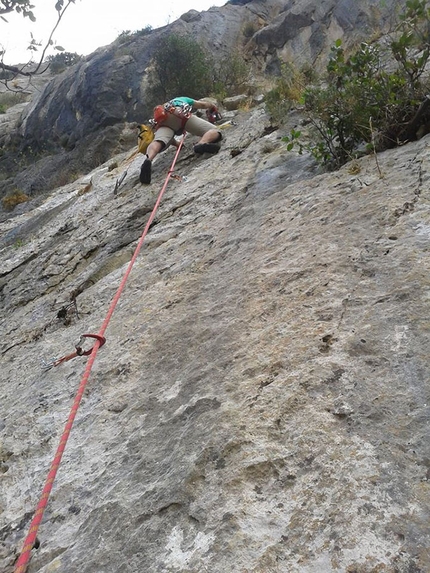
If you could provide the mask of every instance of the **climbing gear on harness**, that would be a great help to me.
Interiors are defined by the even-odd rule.
[[[154,108],[153,113],[153,120],[155,123],[155,129],[157,129],[168,117],[168,112],[164,105],[159,105]]]
[[[157,129],[166,121],[170,114],[178,117],[181,121],[181,129],[177,130],[176,135],[180,135],[183,133],[186,123],[192,114],[192,108],[189,104],[185,104],[178,106],[176,106],[170,101],[162,105],[159,105],[154,108],[153,115],[153,121],[155,124],[155,129]]]
[[[138,126],[139,130],[138,139],[138,151],[143,154],[146,154],[147,148],[154,138],[154,132],[151,126],[143,124]]]
[[[146,158],[143,163],[141,167],[140,176],[140,182],[143,184],[150,184],[151,182],[151,173],[152,163],[150,159],[146,156]]]
[[[214,124],[218,121],[222,119],[222,117],[215,105],[210,109],[206,110],[206,113],[207,119],[210,123]]]
[[[199,155],[204,153],[217,154],[220,149],[220,145],[216,143],[201,143],[203,144],[198,144],[194,145],[194,153]]]
[[[192,114],[192,106],[185,103],[179,106],[175,105],[170,101],[165,104],[164,105],[167,111],[172,114],[181,119],[182,123],[182,128],[184,128],[186,123]]]

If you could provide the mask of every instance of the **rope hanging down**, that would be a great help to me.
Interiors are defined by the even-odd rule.
[[[31,552],[36,543],[37,533],[44,514],[57,473],[73,424],[98,351],[105,339],[104,335],[117,304],[124,289],[129,275],[141,249],[142,245],[154,218],[174,168],[186,135],[184,135],[177,149],[170,169],[142,234],[116,293],[112,300],[101,328],[97,335],[90,335],[96,339],[87,363],[86,368],[80,383],[67,421],[55,455],[46,479],[44,487],[20,555],[15,566],[15,573],[25,573],[31,557]]]

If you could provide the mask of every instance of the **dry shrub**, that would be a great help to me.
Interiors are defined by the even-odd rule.
[[[2,204],[5,210],[11,211],[19,204],[29,201],[30,197],[20,190],[16,188],[12,193],[6,196],[2,200]]]

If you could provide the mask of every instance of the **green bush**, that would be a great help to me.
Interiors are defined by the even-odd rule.
[[[126,42],[132,38],[132,32],[129,30],[123,30],[118,36],[116,40],[116,41],[118,44],[122,44]]]
[[[116,40],[117,43],[122,44],[130,40],[140,36],[144,36],[149,34],[152,30],[152,27],[149,25],[144,28],[140,30],[133,31],[133,32],[129,30],[122,31],[118,36]]]
[[[6,113],[7,109],[19,103],[21,103],[27,100],[27,96],[19,92],[10,91],[0,93],[0,114]]]
[[[199,98],[210,93],[212,85],[210,64],[208,57],[198,42],[190,38],[176,34],[172,34],[162,39],[154,56],[151,83],[148,95],[149,105],[154,105],[179,95],[185,95],[192,98]]]
[[[286,119],[293,103],[297,103],[300,99],[304,83],[304,78],[291,64],[283,64],[281,70],[281,76],[277,78],[275,87],[268,92],[265,97],[265,102],[266,110],[270,115],[272,122],[283,123]]]
[[[229,96],[237,95],[242,92],[250,76],[250,67],[239,52],[233,52],[218,62],[220,63],[213,63],[210,67],[213,71],[211,91],[217,96],[217,99],[222,99]]]
[[[71,66],[81,60],[81,56],[76,53],[62,52],[57,54],[48,56],[47,59],[50,65],[50,69],[54,74],[58,74],[64,71],[66,68]]]
[[[255,22],[249,21],[247,22],[246,22],[242,29],[242,33],[245,39],[247,40],[251,38],[257,31],[258,30],[258,26]]]
[[[19,204],[29,201],[30,197],[18,189],[15,189],[13,192],[3,198],[2,199],[2,203],[4,210],[11,211]]]
[[[399,18],[399,22],[386,54],[379,45],[362,43],[357,51],[347,59],[339,39],[332,48],[325,77],[319,85],[307,88],[303,94],[304,106],[311,122],[313,143],[302,145],[296,131],[286,138],[290,148],[298,143],[300,150],[308,149],[320,163],[328,167],[337,168],[364,151],[371,151],[376,141],[377,150],[386,149],[416,138],[419,126],[430,121],[430,101],[427,96],[430,85],[428,76],[423,73],[430,56],[428,31],[430,24],[430,11],[425,0],[407,0],[405,11]],[[389,69],[381,63],[394,60],[395,66]]]
[[[250,75],[250,67],[239,52],[233,52],[218,62],[206,53],[198,42],[189,37],[173,34],[161,41],[153,57],[153,68],[149,78],[150,86],[146,94],[149,108],[178,95],[183,95],[196,99],[213,94],[220,99],[227,96],[236,95],[242,91]]]
[[[2,69],[0,63],[0,80],[9,80],[13,79],[14,75],[10,70]]]

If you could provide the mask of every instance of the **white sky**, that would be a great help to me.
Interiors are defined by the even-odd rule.
[[[205,11],[211,7],[225,5],[227,0],[75,0],[75,4],[69,6],[53,38],[54,42],[69,52],[87,55],[99,47],[110,44],[123,31],[137,31],[149,26],[156,28],[172,22],[191,9]],[[57,18],[57,13],[54,7],[57,0],[33,0],[35,23],[15,13],[6,14],[7,23],[0,19],[0,45],[7,50],[3,60],[10,65],[27,62],[31,55],[27,48],[32,34],[37,41],[46,42]],[[36,52],[33,58],[37,61],[40,52]],[[50,50],[47,54],[60,53],[55,50]]]

